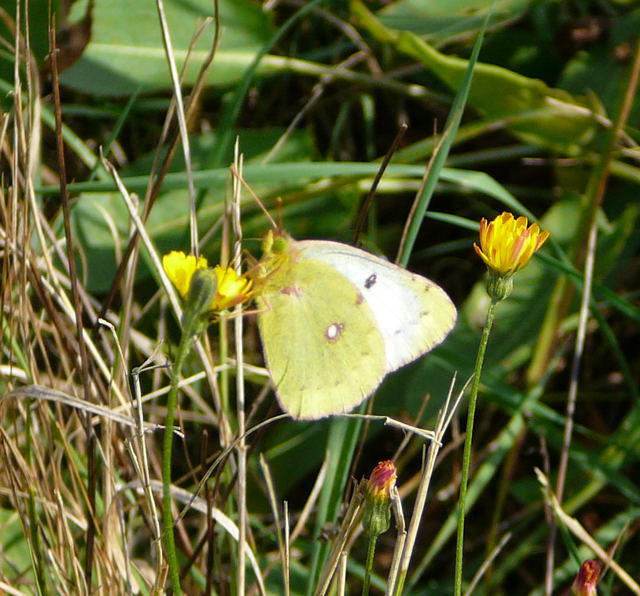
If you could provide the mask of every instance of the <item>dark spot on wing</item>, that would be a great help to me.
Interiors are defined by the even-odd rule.
[[[357,292],[356,297],[355,303],[356,305],[357,306],[361,305],[364,301],[364,297],[361,292]]]
[[[377,280],[377,273],[373,273],[369,276],[368,276],[366,280],[364,285],[366,289],[368,289],[372,288],[375,284]]]

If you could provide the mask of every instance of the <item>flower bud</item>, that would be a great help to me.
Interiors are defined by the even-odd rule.
[[[488,276],[486,284],[487,292],[491,298],[497,302],[506,299],[512,291],[513,287],[513,275],[506,275],[497,273],[492,270],[489,270]]]
[[[391,491],[395,486],[397,476],[395,464],[390,459],[379,463],[374,469],[369,479],[365,484],[365,506],[363,518],[363,526],[366,533],[371,536],[377,536],[388,530],[390,523],[390,503]]]
[[[211,310],[211,304],[217,293],[218,285],[218,279],[214,271],[208,267],[203,269],[198,269],[194,272],[190,284],[186,304],[186,310],[195,316],[203,315]]]
[[[573,594],[576,596],[597,596],[597,585],[600,573],[600,564],[595,560],[586,560],[582,565],[576,577],[572,586]]]

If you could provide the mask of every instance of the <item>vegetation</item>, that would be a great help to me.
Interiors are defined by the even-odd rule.
[[[593,594],[583,584],[596,580],[599,594],[640,594],[640,537],[639,256],[640,4],[631,0],[545,0],[353,1],[157,0],[53,0],[49,3],[0,0],[1,291],[0,412],[0,590],[8,594],[162,593],[245,594],[382,593],[499,595],[568,593],[585,560],[574,593]],[[254,306],[242,280],[242,305],[222,301],[211,319],[180,317],[187,286],[172,288],[161,262],[170,251],[200,252],[212,265],[237,266],[254,281],[262,238],[271,226],[268,215],[294,238],[320,238],[358,244],[431,279],[446,290],[459,310],[456,328],[436,350],[387,377],[379,390],[352,415],[300,422],[282,414],[264,365]],[[551,235],[523,270],[496,269],[478,225],[504,212],[526,217]],[[506,272],[513,291],[495,287]],[[222,282],[211,277],[206,303]]]

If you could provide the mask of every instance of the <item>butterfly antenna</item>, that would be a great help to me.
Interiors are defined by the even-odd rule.
[[[275,206],[277,215],[277,219],[278,223],[277,226],[274,226],[274,229],[283,230],[283,214],[282,216],[283,201],[282,197],[277,197],[275,202]]]
[[[232,174],[240,181],[242,185],[249,193],[254,200],[258,205],[265,215],[274,229],[277,228],[275,221],[271,215],[262,201],[253,190],[252,188],[233,165],[230,168]]]
[[[408,128],[408,124],[404,121],[400,126],[398,132],[381,163],[380,167],[373,181],[371,188],[360,209],[358,219],[355,230],[353,240],[354,244],[358,244],[366,223],[367,216],[373,202],[377,188],[386,169],[398,147]]]

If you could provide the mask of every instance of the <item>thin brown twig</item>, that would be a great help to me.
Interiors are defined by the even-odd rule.
[[[574,536],[575,536],[597,555],[597,557],[606,563],[627,586],[635,595],[640,595],[640,585],[614,560],[610,554],[601,547],[576,519],[570,516],[564,511],[558,498],[552,491],[548,479],[540,470],[536,468],[535,473],[547,500],[548,500],[555,514]]]
[[[262,164],[269,163],[278,152],[303,118],[320,99],[324,93],[328,84],[330,84],[336,78],[330,74],[322,76],[318,82],[312,88],[310,97],[304,105],[298,112],[273,146],[262,160]],[[348,68],[362,61],[365,56],[361,51],[350,56],[346,59],[338,64],[335,68]]]
[[[445,402],[438,414],[435,430],[435,439],[431,441],[423,467],[420,483],[417,492],[412,515],[407,531],[406,539],[398,568],[397,576],[388,585],[386,593],[390,596],[396,594],[402,594],[409,567],[416,541],[418,529],[424,512],[431,479],[439,449],[442,445],[443,436],[450,423],[466,389],[472,379],[469,379],[458,393],[456,397],[452,400],[456,377],[454,376]]]
[[[189,200],[191,253],[198,256],[198,234],[196,216],[196,193],[194,185],[191,161],[191,155],[188,134],[187,124],[178,71],[176,64],[170,32],[164,8],[163,0],[155,0],[160,24],[165,55],[169,69],[176,106],[176,113],[184,158]]]
[[[404,121],[400,126],[398,131],[392,143],[384,157],[373,181],[370,189],[359,211],[359,215],[354,234],[353,241],[357,244],[365,226],[367,216],[374,199],[378,186],[386,169],[397,149],[408,128],[408,124]]]

